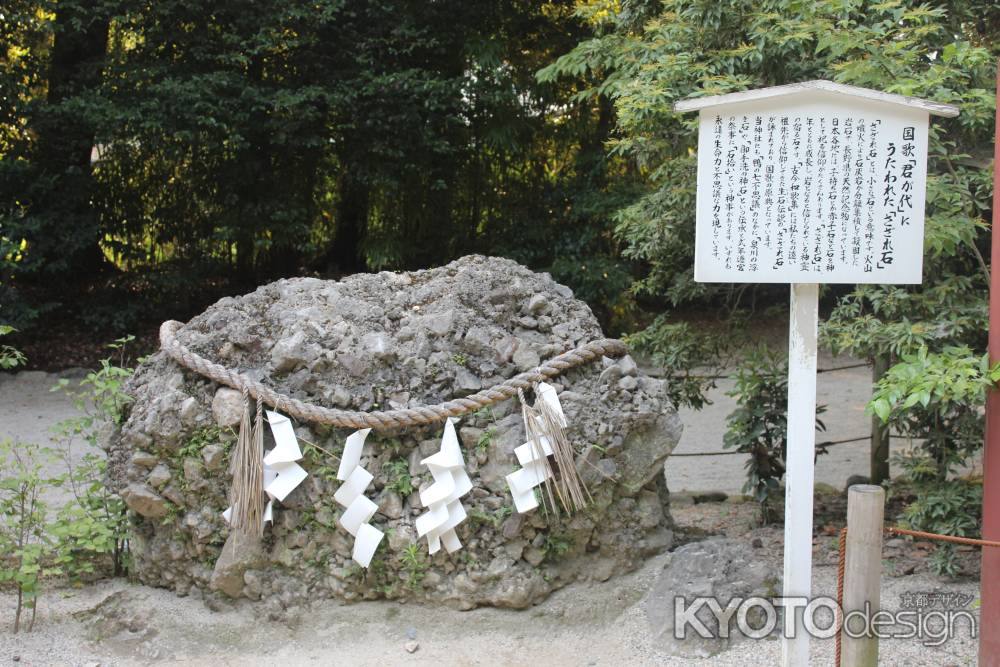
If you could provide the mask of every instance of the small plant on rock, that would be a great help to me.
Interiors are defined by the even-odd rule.
[[[427,565],[424,560],[422,552],[418,544],[409,544],[404,550],[401,557],[401,561],[404,569],[407,575],[407,586],[412,590],[416,590],[420,585],[426,573]]]
[[[411,477],[409,471],[409,465],[406,460],[401,459],[397,459],[388,462],[383,465],[383,469],[387,472],[389,478],[386,487],[399,493],[401,496],[405,497],[412,493],[414,489]]]
[[[495,432],[493,427],[488,427],[483,430],[476,444],[476,452],[483,453],[487,452],[494,436]]]
[[[203,449],[207,446],[217,444],[224,446],[228,449],[232,444],[235,438],[235,434],[232,428],[226,427],[220,427],[213,424],[198,429],[194,431],[177,453],[177,457],[181,459],[200,456]]]
[[[545,538],[541,548],[545,561],[552,561],[561,557],[567,553],[572,546],[572,541],[567,537],[559,534],[549,533]]]

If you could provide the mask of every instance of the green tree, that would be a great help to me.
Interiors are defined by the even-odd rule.
[[[974,356],[985,352],[987,276],[985,220],[991,188],[986,149],[992,142],[1000,10],[992,3],[835,0],[818,1],[668,0],[659,3],[582,1],[577,8],[596,34],[540,72],[542,79],[595,75],[599,83],[579,93],[581,99],[606,96],[615,102],[618,130],[608,145],[611,155],[624,156],[647,178],[647,191],[618,213],[617,233],[625,244],[625,256],[645,263],[647,274],[632,287],[636,294],[658,298],[665,307],[718,301],[727,294],[738,299],[742,288],[693,283],[693,256],[696,119],[672,112],[672,104],[681,99],[819,78],[955,104],[962,109],[959,118],[934,121],[930,132],[923,286],[865,286],[832,293],[837,303],[821,334],[831,349],[900,363],[888,373],[893,380],[919,374],[930,358],[944,361],[937,367],[957,382],[967,366],[944,351],[961,347]],[[925,439],[931,459],[942,461],[939,479],[953,469],[953,456],[934,455],[943,446],[955,455],[968,453],[966,436],[932,437],[944,422],[935,419],[934,403],[904,402],[896,421],[909,435]],[[663,315],[636,340],[663,357],[679,330]],[[981,428],[980,394],[967,393],[961,420],[973,430]]]
[[[165,2],[16,0],[0,19],[0,26],[13,45],[0,68],[0,79],[16,103],[0,111],[0,261],[6,300],[21,302],[21,314],[4,313],[21,326],[45,304],[64,304],[59,316],[78,315],[92,325],[126,329],[165,306],[190,311],[219,291],[235,291],[275,276],[429,266],[475,250],[511,256],[566,279],[608,317],[626,318],[629,302],[621,296],[630,279],[610,232],[610,219],[629,183],[602,154],[615,114],[610,102],[568,106],[577,82],[538,82],[533,73],[586,33],[569,0],[550,2],[351,2]],[[66,298],[66,284],[101,297],[90,301]],[[84,254],[105,272],[81,269]],[[79,57],[66,59],[64,51],[75,44]]]

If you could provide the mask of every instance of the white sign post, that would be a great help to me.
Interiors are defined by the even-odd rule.
[[[675,111],[699,111],[698,169],[695,279],[702,282],[791,283],[783,592],[784,598],[809,598],[811,590],[818,306],[819,283],[915,284],[921,281],[928,128],[929,114],[956,117],[957,107],[823,81],[796,84],[682,101],[675,105]],[[794,631],[783,639],[783,665],[808,665],[809,643],[800,604],[795,611]]]

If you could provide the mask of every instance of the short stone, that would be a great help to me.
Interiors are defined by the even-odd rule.
[[[362,344],[369,355],[381,360],[392,360],[395,356],[395,351],[388,336],[383,332],[372,332],[363,336]]]
[[[218,445],[207,445],[202,451],[202,459],[207,470],[214,471],[221,469],[225,456],[225,451],[223,447]]]
[[[244,586],[244,573],[249,569],[257,567],[265,561],[265,555],[259,539],[254,537],[239,536],[234,530],[228,537],[214,566],[209,586],[214,590],[220,591],[231,597],[240,597]]]
[[[616,365],[613,365],[606,368],[599,377],[599,385],[610,385],[616,383],[621,378],[622,374],[621,368]]]
[[[128,507],[142,516],[150,518],[159,518],[167,515],[169,509],[167,501],[148,486],[143,484],[131,484],[122,492],[122,498]]]
[[[638,367],[633,358],[629,355],[626,355],[617,361],[617,365],[623,376],[627,376],[634,377],[638,375]]]
[[[163,464],[157,464],[147,477],[148,483],[157,489],[161,488],[171,480],[171,472],[167,466]]]
[[[419,649],[419,644],[416,640],[411,640],[404,643],[404,648],[407,652],[411,654],[415,652]]]
[[[181,403],[179,414],[182,421],[188,426],[195,426],[201,413],[197,400],[193,397],[189,397]]]
[[[168,484],[161,492],[164,497],[171,502],[180,507],[185,507],[185,501],[184,496],[180,489],[175,484]]]
[[[545,553],[540,548],[533,546],[524,549],[523,556],[524,560],[534,567],[538,566],[544,561]]]
[[[540,363],[540,357],[537,351],[532,346],[522,343],[514,351],[512,360],[519,370],[523,372],[536,368]]]
[[[503,522],[502,527],[502,535],[509,540],[513,539],[519,535],[524,524],[524,515],[518,513],[514,513]]]
[[[287,372],[308,363],[312,357],[307,351],[304,333],[298,330],[292,336],[279,340],[271,350],[271,359],[272,365],[277,372]]]
[[[158,457],[147,452],[141,451],[135,451],[130,458],[130,462],[134,465],[148,469],[154,467],[159,461]]]
[[[379,512],[388,518],[393,519],[401,518],[403,514],[403,504],[402,499],[399,494],[393,491],[385,491],[378,502]]]
[[[505,551],[509,557],[515,560],[522,558],[527,542],[524,540],[509,540],[504,546]]]
[[[212,402],[212,413],[217,425],[222,428],[238,427],[242,418],[244,408],[241,392],[225,387],[221,387],[216,392]]]
[[[618,387],[623,390],[628,391],[632,391],[636,389],[638,385],[636,378],[632,376],[625,376],[618,380]]]
[[[455,314],[453,310],[449,310],[432,315],[423,316],[420,321],[423,327],[432,333],[438,336],[443,336],[449,332],[454,324],[455,318]]]
[[[469,450],[477,447],[485,429],[467,426],[464,426],[458,429],[458,436],[463,447]]]
[[[705,606],[694,614],[710,631],[710,637],[703,637],[697,632],[687,632],[682,640],[675,637],[675,598],[684,597],[690,604],[694,597],[711,596],[718,600],[727,600],[757,596],[771,598],[781,589],[778,573],[748,550],[743,541],[724,538],[712,538],[703,541],[684,545],[675,550],[654,584],[645,602],[646,613],[654,638],[661,649],[674,656],[706,658],[730,647],[733,643],[747,639],[734,628],[726,639],[719,632],[718,621]],[[751,624],[759,628],[759,620],[751,618]]]
[[[482,383],[477,375],[466,368],[460,368],[456,374],[456,389],[461,393],[472,393],[478,391],[482,388]]]
[[[365,358],[357,354],[351,353],[342,353],[336,356],[338,365],[345,369],[352,377],[363,377],[368,371],[369,365]]]
[[[184,480],[190,484],[196,484],[203,481],[202,466],[198,460],[193,458],[185,458],[183,464]]]
[[[388,537],[388,545],[392,551],[397,552],[403,550],[410,544],[416,542],[417,538],[416,532],[413,527],[404,524],[397,527]]]
[[[648,529],[660,525],[664,517],[664,512],[662,504],[657,493],[653,491],[643,490],[639,495],[637,501],[638,518],[640,527]]]
[[[536,293],[530,299],[527,306],[528,312],[534,314],[540,314],[548,311],[549,307],[549,300],[544,294]]]

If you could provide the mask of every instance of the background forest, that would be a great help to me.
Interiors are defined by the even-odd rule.
[[[719,304],[720,289],[692,283],[694,120],[670,111],[677,99],[823,77],[962,105],[960,118],[936,124],[928,251],[957,259],[956,272],[973,276],[981,265],[975,246],[987,199],[993,75],[1000,11],[992,2],[726,1],[429,2],[324,0],[244,3],[9,0],[0,14],[0,320],[24,331],[48,323],[73,321],[94,332],[120,335],[169,312],[195,311],[222,293],[238,292],[279,276],[430,267],[470,252],[504,255],[553,274],[590,302],[614,334],[637,330],[651,317],[692,303]]]
[[[553,275],[590,303],[611,335],[630,334],[630,341],[678,377],[673,398],[679,404],[700,406],[708,380],[688,370],[724,359],[728,330],[788,296],[785,288],[696,284],[692,281],[696,120],[671,112],[677,99],[820,78],[955,104],[962,114],[931,124],[924,285],[829,289],[824,294],[826,346],[874,361],[878,383],[870,410],[896,432],[923,442],[909,469],[927,502],[913,504],[912,523],[946,532],[975,533],[978,486],[955,479],[955,472],[981,445],[981,397],[994,376],[984,357],[996,59],[1000,54],[1000,6],[991,0],[937,2],[840,0],[472,0],[310,0],[204,2],[200,0],[7,0],[0,9],[0,324],[18,328],[15,346],[44,349],[54,333],[102,341],[130,332],[149,332],[165,317],[185,319],[215,299],[279,277],[429,267],[472,252],[507,256]],[[740,373],[742,415],[732,423],[732,445],[768,455],[749,466],[753,491],[766,497],[772,483],[752,476],[780,455],[784,436],[760,444],[759,425],[781,412],[781,400],[762,404],[762,386],[782,394],[780,361],[753,359]],[[688,323],[698,311],[717,312],[714,336]]]

